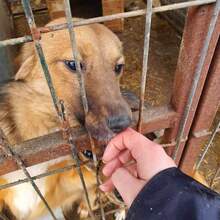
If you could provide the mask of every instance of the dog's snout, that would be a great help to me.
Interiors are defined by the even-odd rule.
[[[122,131],[128,127],[131,123],[131,118],[129,116],[125,115],[120,115],[122,116],[113,116],[109,118],[108,117],[107,124],[108,122],[108,126],[114,133],[118,133]]]

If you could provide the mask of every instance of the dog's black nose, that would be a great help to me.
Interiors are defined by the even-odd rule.
[[[128,127],[130,126],[131,122],[131,118],[129,116],[125,115],[121,115],[119,116],[115,116],[108,118],[107,123],[108,123],[108,127],[115,133],[118,133],[122,131]]]

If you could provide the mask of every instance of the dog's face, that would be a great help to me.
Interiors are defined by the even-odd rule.
[[[42,43],[43,49],[49,68],[58,98],[63,100],[66,107],[66,112],[68,116],[72,121],[76,120],[85,125],[93,137],[99,140],[107,141],[115,134],[128,127],[131,122],[131,112],[129,106],[122,97],[119,86],[119,79],[123,72],[124,60],[121,43],[117,37],[112,32],[102,25],[96,24],[85,26],[75,28],[76,39],[80,64],[85,81],[85,87],[88,103],[89,112],[85,117],[80,96],[80,88],[76,68],[76,63],[73,57],[68,30],[62,30],[42,35]],[[16,78],[22,78],[30,82],[35,80],[35,84],[40,85],[41,89],[50,92],[45,87],[45,82],[40,64],[37,62],[31,74],[23,77],[20,70]],[[49,25],[61,23],[65,23],[65,19],[59,19],[49,23]],[[29,59],[36,60],[36,56],[32,58],[30,55]],[[41,85],[43,81],[44,85]]]

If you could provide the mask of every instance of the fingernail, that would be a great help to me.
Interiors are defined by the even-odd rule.
[[[105,165],[102,170],[102,172],[105,176],[109,176],[108,174],[108,170]]]
[[[105,164],[107,164],[107,161],[103,159],[102,158],[102,162]]]
[[[102,190],[104,192],[108,191],[107,190],[106,186],[103,184],[99,186],[100,190]]]

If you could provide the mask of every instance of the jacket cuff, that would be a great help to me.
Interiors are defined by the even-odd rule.
[[[156,211],[155,208],[158,208],[157,204],[165,202],[165,203],[169,202],[169,199],[172,200],[172,197],[175,197],[175,193],[171,195],[171,191],[174,192],[178,192],[183,187],[185,187],[185,183],[188,182],[196,182],[194,179],[188,176],[175,167],[171,167],[173,168],[168,168],[159,172],[151,179],[150,180],[137,195],[128,211],[126,220],[127,219],[137,219],[133,217],[141,214],[143,211],[148,214],[152,213]]]

